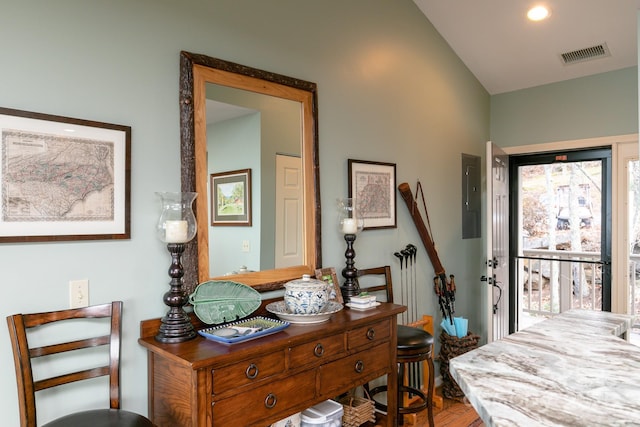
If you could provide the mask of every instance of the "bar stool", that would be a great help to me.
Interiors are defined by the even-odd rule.
[[[432,335],[420,328],[403,325],[397,325],[397,338],[396,353],[398,368],[398,412],[397,416],[399,425],[403,425],[403,415],[417,413],[427,409],[428,413],[429,426],[434,427],[433,408],[434,371],[433,357],[434,339]],[[361,290],[370,292],[385,291],[388,302],[393,302],[391,275],[390,266],[365,269],[358,269],[357,279],[370,275],[384,276],[384,283],[376,286],[366,286],[362,283],[358,283]],[[427,361],[428,371],[428,385],[427,394],[405,383],[406,364]],[[369,393],[374,402],[377,409],[387,412],[387,405],[375,400],[375,395],[387,391],[387,386],[383,385],[373,388]],[[403,407],[405,401],[403,398],[405,394],[412,396],[417,396],[417,400]]]
[[[433,398],[432,394],[434,378],[434,367],[432,353],[434,339],[432,335],[421,329],[398,324],[396,353],[398,368],[398,424],[403,425],[403,415],[417,413],[427,409],[428,413],[429,426],[434,427],[433,408]],[[405,383],[406,364],[427,361],[429,382],[426,395],[421,391]],[[388,406],[376,400],[374,396],[387,390],[387,385],[382,385],[370,390],[370,396],[374,400],[376,408],[386,412]],[[418,397],[417,401],[404,406],[404,394]]]

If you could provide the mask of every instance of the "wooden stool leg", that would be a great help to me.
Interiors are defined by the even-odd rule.
[[[428,369],[429,373],[428,374],[429,380],[427,396],[428,402],[428,419],[430,427],[435,427],[433,409],[434,404],[433,400],[434,386],[434,367],[433,358],[429,357],[427,361]]]
[[[397,401],[399,406],[403,405],[403,396],[402,387],[404,383],[405,371],[405,363],[398,363],[398,376],[397,397]],[[398,413],[398,425],[404,425],[404,417],[402,413]]]
[[[434,332],[434,326],[433,317],[428,315],[423,315],[421,320],[409,324],[409,326],[418,327],[422,327],[425,331],[429,333],[435,337]],[[442,397],[436,394],[435,389],[435,382],[433,382],[433,388],[431,392],[433,403],[436,408],[443,408],[444,403]],[[427,370],[423,370],[423,384],[426,385],[430,381],[428,377],[432,377],[433,369],[431,371]],[[434,360],[431,360],[432,365]],[[432,356],[433,359],[433,353]]]

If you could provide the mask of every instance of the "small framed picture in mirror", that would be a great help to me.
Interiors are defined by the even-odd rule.
[[[251,203],[251,169],[244,169],[239,170],[210,174],[211,204],[211,226],[252,226]]]

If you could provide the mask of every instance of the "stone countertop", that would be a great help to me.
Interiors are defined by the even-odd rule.
[[[618,337],[631,327],[633,317],[603,312],[572,310],[454,358],[449,362],[452,375],[487,426],[640,426],[640,348]]]

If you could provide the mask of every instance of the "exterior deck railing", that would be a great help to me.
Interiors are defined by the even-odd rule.
[[[596,310],[602,310],[602,263],[599,253],[570,251],[554,251],[529,249],[516,259],[516,277],[519,289],[520,301],[520,316],[549,317],[573,308]]]
[[[596,310],[602,311],[602,262],[598,253],[562,251],[553,251],[529,249],[524,251],[522,256],[516,257],[516,276],[520,301],[518,317],[519,321],[518,329],[522,329],[531,324],[573,308]],[[636,315],[636,321],[632,333],[632,342],[637,341],[640,345],[640,254],[629,256],[629,267],[627,287],[628,291],[628,303],[627,312]]]

